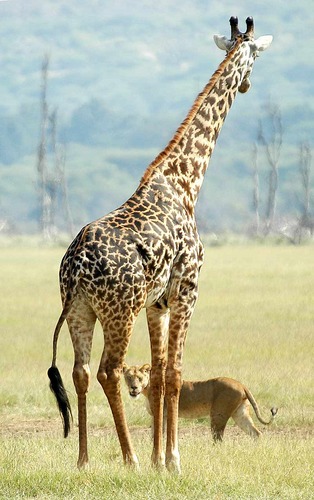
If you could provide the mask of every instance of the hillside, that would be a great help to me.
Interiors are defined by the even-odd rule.
[[[49,54],[48,95],[49,110],[58,109],[58,141],[66,147],[66,172],[71,210],[77,227],[113,208],[131,194],[146,166],[167,143],[186,114],[194,99],[213,73],[223,56],[212,41],[212,33],[229,34],[229,16],[236,14],[243,29],[247,15],[254,15],[257,35],[271,33],[275,36],[272,46],[256,63],[252,77],[252,88],[248,94],[238,96],[218,141],[198,204],[199,218],[206,230],[229,229],[238,230],[247,226],[252,218],[252,146],[257,136],[259,119],[263,120],[266,132],[270,126],[265,110],[269,101],[280,107],[284,132],[280,166],[280,180],[278,196],[278,212],[288,216],[298,214],[299,169],[299,143],[312,141],[313,117],[313,80],[314,66],[312,56],[314,14],[307,1],[302,0],[293,6],[284,1],[242,2],[235,13],[232,1],[214,1],[160,0],[157,4],[147,1],[118,0],[112,3],[96,0],[81,3],[74,0],[27,0],[0,2],[1,26],[1,41],[0,172],[0,219],[8,219],[17,231],[32,231],[36,229],[38,214],[36,183],[36,153],[39,137],[39,121],[40,71],[44,55]],[[261,192],[263,203],[266,196],[267,162],[260,150]]]

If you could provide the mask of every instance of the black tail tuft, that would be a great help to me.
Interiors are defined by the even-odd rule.
[[[51,366],[48,371],[48,376],[50,380],[50,388],[55,396],[58,406],[61,415],[63,420],[64,433],[64,437],[67,438],[70,428],[70,416],[72,420],[72,413],[70,403],[65,389],[63,383],[60,373],[57,367]]]

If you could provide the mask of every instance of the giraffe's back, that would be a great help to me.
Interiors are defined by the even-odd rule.
[[[142,192],[137,192],[122,206],[100,219],[89,224],[81,230],[68,249],[61,264],[60,277],[62,296],[65,297],[69,281],[74,278],[85,296],[91,300],[93,309],[100,303],[117,302],[122,296],[124,301],[129,300],[130,305],[136,309],[151,305],[159,300],[162,296],[166,296],[175,262],[179,273],[182,266],[187,267],[199,266],[201,248],[194,220],[183,208],[170,191],[155,184],[148,189],[145,197]]]

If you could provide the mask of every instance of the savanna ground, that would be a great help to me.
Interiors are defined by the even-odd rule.
[[[63,440],[61,421],[52,395],[49,390],[46,372],[51,362],[52,333],[60,311],[58,283],[58,266],[65,249],[22,246],[0,248],[1,279],[0,284],[1,307],[0,364],[0,498],[127,499],[311,499],[314,494],[313,473],[313,415],[314,247],[239,246],[207,248],[205,263],[201,273],[199,298],[187,339],[184,358],[184,379],[199,379],[222,375],[234,377],[249,386],[260,405],[264,417],[268,419],[270,406],[276,405],[280,409],[273,425],[267,429],[257,423],[264,434],[258,443],[253,441],[230,423],[226,430],[223,445],[213,446],[207,421],[180,421],[181,476],[157,472],[150,467],[151,442],[150,421],[141,398],[137,401],[130,400],[123,384],[123,396],[135,446],[141,465],[139,472],[124,467],[108,404],[95,377],[102,347],[101,330],[96,328],[92,357],[92,382],[88,399],[90,465],[87,471],[76,470],[78,435],[75,415],[73,428],[68,440]],[[71,377],[73,353],[66,325],[59,336],[58,364],[70,397],[74,415],[76,411],[76,397]],[[138,320],[128,353],[127,362],[139,364],[149,361],[149,345],[144,313]]]

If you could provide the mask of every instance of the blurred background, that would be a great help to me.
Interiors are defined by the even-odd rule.
[[[224,57],[224,53],[215,46],[212,36],[215,32],[230,36],[229,19],[232,14],[238,16],[240,29],[244,32],[246,16],[254,16],[256,36],[273,34],[273,44],[256,62],[251,79],[252,87],[249,93],[237,96],[217,143],[197,205],[197,217],[201,234],[214,238],[227,233],[264,237],[274,234],[298,244],[304,237],[312,237],[314,228],[312,151],[313,147],[314,87],[313,36],[314,16],[313,1],[303,0],[294,3],[278,0],[236,2],[227,0],[216,1],[160,0],[156,2],[127,0],[78,2],[74,0],[0,0],[0,63],[1,67],[0,136],[0,236],[40,234],[46,240],[72,236],[84,224],[114,209],[134,192],[146,167],[166,145],[189,110],[196,96],[203,88]]]

